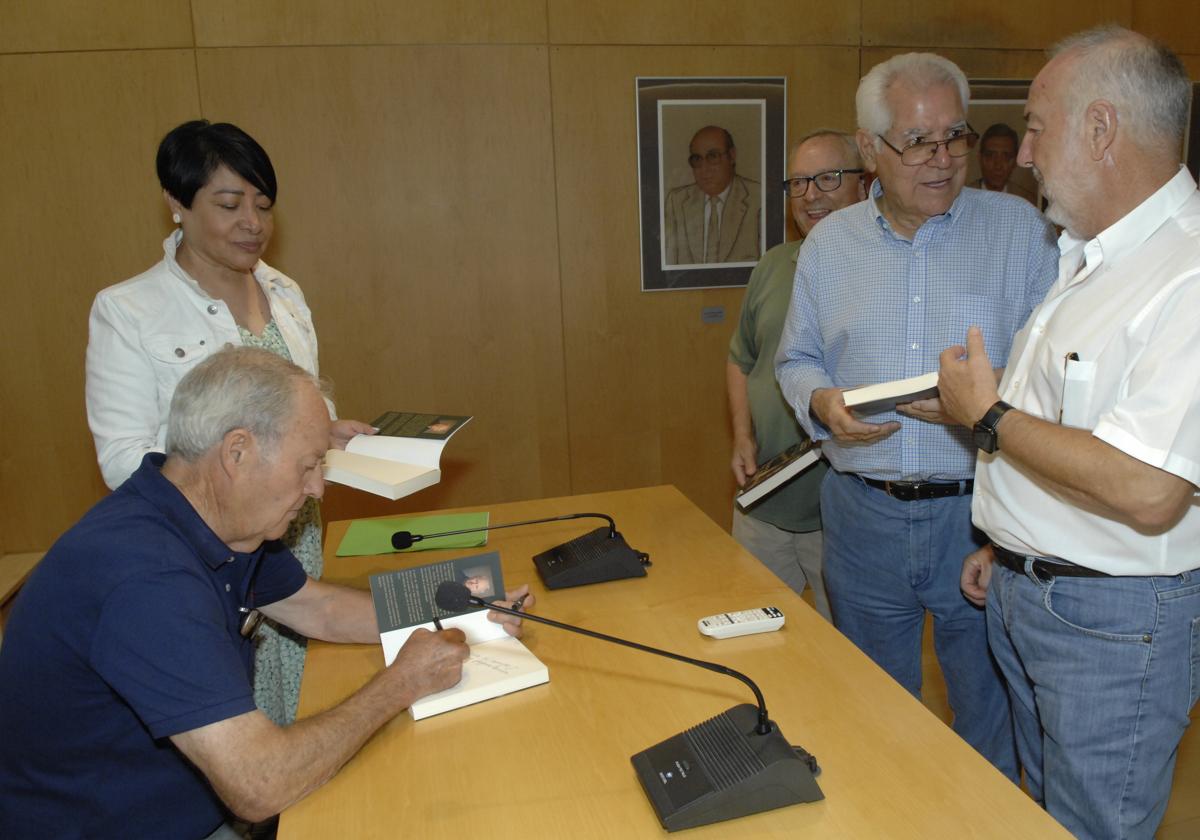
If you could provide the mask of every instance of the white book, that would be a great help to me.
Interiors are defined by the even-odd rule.
[[[549,681],[548,669],[520,641],[509,636],[500,623],[487,620],[487,607],[473,607],[461,612],[449,612],[437,607],[435,593],[439,585],[447,581],[460,581],[478,597],[486,601],[504,596],[503,576],[498,552],[490,552],[418,566],[402,568],[370,575],[369,579],[385,664],[390,667],[406,641],[418,627],[436,631],[436,620],[444,628],[460,628],[471,651],[470,658],[463,665],[462,678],[456,686],[418,700],[409,708],[413,718],[419,719],[489,699]]]
[[[380,431],[373,435],[357,435],[348,442],[345,451],[332,449],[325,454],[324,480],[360,489],[392,500],[396,500],[438,483],[441,477],[440,466],[441,453],[450,437],[472,418],[461,416],[399,412],[387,412],[372,423]]]
[[[735,497],[738,506],[744,509],[771,493],[809,468],[818,461],[820,456],[819,445],[806,439],[763,463]]]
[[[938,373],[936,371],[919,376],[845,390],[842,395],[846,406],[858,414],[866,415],[875,414],[894,409],[896,405],[931,398],[938,395]]]
[[[460,683],[448,689],[422,698],[411,704],[409,711],[415,721],[548,682],[549,676],[547,667],[516,638],[506,636],[471,646],[470,658],[464,663]]]

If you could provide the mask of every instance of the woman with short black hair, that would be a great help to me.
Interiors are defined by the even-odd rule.
[[[140,466],[147,453],[163,452],[170,401],[179,380],[204,358],[228,344],[255,346],[267,349],[318,375],[317,341],[310,312],[298,284],[260,259],[272,236],[277,183],[270,157],[252,137],[232,124],[194,120],[174,128],[160,143],[155,163],[164,197],[177,228],[163,241],[164,259],[142,274],[99,292],[90,315],[86,370],[87,414],[104,480],[114,490]],[[255,698],[260,708],[281,726],[294,720],[306,641],[270,625],[259,630],[255,672]],[[311,577],[321,577],[321,523],[316,499],[309,499],[283,538]],[[335,421],[330,446],[342,448],[353,435],[374,431],[359,421]]]

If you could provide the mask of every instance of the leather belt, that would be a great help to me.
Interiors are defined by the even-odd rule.
[[[1086,567],[1018,554],[993,543],[992,545],[995,561],[1012,571],[1022,575],[1026,574],[1026,560],[1032,560],[1032,570],[1036,576],[1044,580],[1048,580],[1058,576],[1067,577],[1113,577],[1107,573]]]
[[[970,479],[953,482],[902,482],[878,480],[855,474],[851,474],[869,486],[883,491],[893,498],[902,501],[915,501],[962,496],[972,494],[974,481]]]

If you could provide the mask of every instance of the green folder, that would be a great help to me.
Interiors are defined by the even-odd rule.
[[[392,547],[391,538],[396,531],[410,531],[414,536],[485,527],[489,524],[489,512],[398,518],[356,520],[350,524],[336,552],[338,557],[400,553]],[[460,535],[420,540],[403,552],[411,552],[450,548],[466,548],[486,545],[487,531],[479,531]]]

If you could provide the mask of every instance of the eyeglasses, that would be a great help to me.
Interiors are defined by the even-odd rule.
[[[926,163],[935,157],[939,147],[944,146],[949,156],[956,158],[964,157],[977,143],[979,135],[967,124],[968,132],[940,141],[929,141],[910,144],[903,149],[899,149],[890,143],[881,135],[875,135],[889,148],[900,156],[902,164],[910,166],[918,166]]]
[[[710,165],[717,163],[723,157],[728,156],[728,150],[710,150],[703,155],[696,154],[692,154],[687,158],[690,167],[694,169],[699,167],[702,163],[706,163]]]
[[[822,172],[812,176],[805,176],[787,179],[782,182],[784,191],[792,198],[801,198],[807,193],[810,183],[814,183],[820,192],[829,192],[834,191],[842,185],[842,174],[860,174],[865,171],[860,168],[849,168]]]

